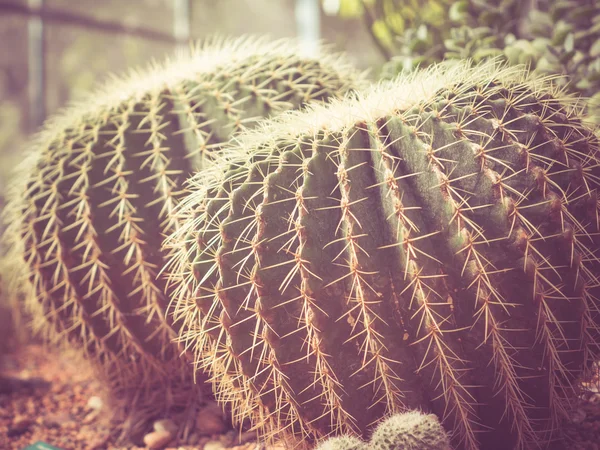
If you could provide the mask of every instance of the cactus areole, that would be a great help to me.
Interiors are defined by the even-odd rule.
[[[8,207],[10,252],[7,259],[14,268],[16,289],[22,292],[38,326],[58,340],[69,339],[103,365],[106,373],[119,387],[130,386],[158,392],[174,378],[186,378],[187,364],[181,363],[176,345],[171,345],[176,332],[165,319],[169,300],[168,286],[158,275],[166,260],[160,243],[179,226],[171,213],[183,195],[185,178],[199,170],[234,132],[253,126],[260,118],[310,102],[341,96],[362,83],[362,79],[341,56],[328,55],[326,50],[312,59],[299,55],[299,45],[286,40],[271,42],[261,39],[216,40],[207,42],[169,62],[109,83],[103,89],[51,119],[32,144],[32,149],[12,184]],[[152,414],[158,414],[148,392],[140,397]],[[151,388],[149,379],[160,380]]]
[[[473,68],[460,63],[440,66],[379,87],[368,94],[304,112],[287,114],[241,136],[216,167],[199,176],[180,213],[186,224],[166,242],[174,253],[170,268],[173,280],[178,282],[176,316],[183,324],[180,339],[196,351],[196,362],[211,371],[217,397],[231,404],[235,420],[248,419],[267,436],[287,439],[293,444],[314,442],[326,436],[348,434],[367,436],[380,420],[395,412],[416,409],[436,413],[451,433],[453,447],[463,449],[524,449],[544,447],[560,436],[560,428],[579,376],[597,355],[599,339],[599,146],[593,132],[583,124],[576,101],[553,88],[548,79],[530,78],[522,68],[508,68],[491,63]]]

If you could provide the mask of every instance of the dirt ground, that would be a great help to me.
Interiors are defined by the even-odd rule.
[[[45,443],[34,446],[31,450],[53,450],[51,446],[64,450],[87,450],[157,448],[196,450],[216,450],[225,449],[250,450],[267,448],[256,443],[254,435],[239,433],[230,429],[220,417],[220,410],[213,408],[205,411],[205,421],[212,421],[218,433],[191,436],[195,442],[182,442],[172,439],[162,444],[155,439],[156,447],[117,447],[111,431],[113,427],[101,399],[101,387],[87,368],[83,367],[67,354],[56,355],[40,345],[28,345],[21,348],[18,353],[9,354],[4,363],[3,376],[0,380],[0,450],[22,450],[36,443]]]
[[[16,353],[10,354],[4,364],[4,373],[0,380],[0,450],[54,450],[53,446],[60,450],[134,450],[144,448],[179,450],[220,450],[225,449],[248,450],[283,450],[281,446],[267,446],[256,442],[254,434],[237,432],[229,428],[219,415],[219,408],[206,408],[204,419],[213,426],[214,433],[194,434],[189,442],[179,442],[174,438],[160,441],[160,432],[155,433],[154,439],[145,447],[117,447],[111,431],[114,427],[101,399],[101,388],[88,369],[83,367],[67,354],[55,354],[38,345],[26,345]],[[579,400],[572,414],[571,421],[564,426],[568,442],[555,446],[552,450],[600,450],[600,376],[596,376],[586,386],[587,391],[584,399]]]

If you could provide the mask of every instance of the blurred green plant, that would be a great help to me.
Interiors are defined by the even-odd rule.
[[[514,32],[521,27],[521,22],[518,18],[529,9],[528,2],[513,0],[465,0],[457,2],[450,0],[339,0],[338,15],[343,18],[362,17],[375,43],[386,59],[401,57],[411,59],[409,66],[413,68],[424,63],[440,61],[445,55],[445,43],[455,33],[453,29],[465,26],[471,28],[488,28],[496,34]]]
[[[489,58],[501,58],[512,64],[526,64],[539,73],[566,76],[555,80],[558,85],[567,85],[571,91],[587,99],[587,115],[593,123],[600,124],[600,2],[596,0],[490,0],[462,0],[458,1],[438,0],[340,0],[339,15],[343,17],[362,17],[375,43],[388,61],[383,67],[381,77],[388,79],[440,61],[470,58],[475,64]]]
[[[539,73],[562,76],[555,79],[558,85],[567,85],[571,91],[588,99],[587,114],[594,123],[600,124],[600,3],[596,0],[490,0],[462,0],[458,1],[436,0],[340,0],[339,16],[362,16],[377,46],[388,60],[382,70],[382,78],[389,78],[444,60],[471,59],[475,64],[489,58],[501,58],[512,64],[526,64]]]
[[[398,49],[402,47],[402,41],[409,35],[414,38],[416,29],[422,34],[415,40],[420,40],[424,31],[431,34],[432,41],[441,41],[441,35],[446,18],[453,2],[449,0],[339,0],[338,15],[343,18],[351,18],[362,17],[368,30],[372,37],[375,44],[384,57],[389,60],[392,56],[398,54]]]

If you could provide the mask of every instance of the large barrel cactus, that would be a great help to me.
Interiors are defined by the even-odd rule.
[[[171,343],[177,332],[165,318],[169,300],[168,286],[158,275],[167,254],[160,249],[164,237],[179,227],[171,213],[183,193],[185,178],[203,167],[233,133],[253,125],[259,118],[307,103],[341,96],[363,81],[344,59],[324,52],[314,57],[303,57],[296,43],[285,41],[271,43],[259,39],[212,40],[177,59],[122,79],[109,82],[104,88],[50,120],[32,144],[32,150],[17,173],[10,194],[8,209],[10,251],[5,261],[12,270],[16,286],[40,328],[57,340],[70,340],[99,364],[114,392],[131,406],[131,397],[127,392],[133,387],[147,415],[160,414],[160,402],[185,402],[193,397],[188,367],[180,360],[178,347]]]
[[[592,131],[582,124],[577,102],[551,86],[550,80],[531,77],[521,68],[507,68],[491,62],[471,69],[467,63],[447,64],[384,85],[363,96],[298,113],[288,113],[239,138],[217,166],[198,177],[194,190],[185,200],[181,215],[185,223],[166,243],[174,253],[170,271],[178,284],[176,316],[182,323],[181,340],[196,351],[196,363],[210,370],[218,398],[232,405],[234,420],[248,419],[267,436],[308,443],[329,435],[352,434],[367,436],[379,420],[394,412],[416,409],[432,412],[441,417],[456,449],[525,449],[543,447],[560,436],[560,426],[580,376],[598,353],[600,316],[598,286],[600,149]]]

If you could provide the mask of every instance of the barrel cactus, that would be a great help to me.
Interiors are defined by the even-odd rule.
[[[373,450],[450,450],[450,444],[447,434],[439,422],[438,418],[432,414],[424,414],[418,411],[412,411],[393,415],[383,421],[378,425],[371,438],[369,444],[369,448]]]
[[[367,436],[380,419],[396,412],[418,409],[438,415],[452,436],[452,446],[463,449],[540,448],[559,437],[560,426],[581,375],[598,354],[600,316],[598,284],[600,150],[593,132],[581,123],[579,104],[542,78],[530,76],[522,67],[508,67],[489,62],[475,67],[463,62],[438,66],[381,86],[368,93],[303,112],[291,112],[241,136],[222,156],[219,163],[196,179],[180,213],[183,224],[165,243],[174,254],[169,269],[176,288],[176,319],[182,323],[180,338],[195,354],[195,363],[210,370],[217,398],[232,405],[234,421],[248,419],[267,437],[289,439],[295,446],[339,434]]]
[[[297,44],[287,41],[269,42],[261,39],[211,40],[171,61],[108,83],[104,88],[52,118],[31,145],[32,150],[15,175],[7,207],[9,252],[5,262],[12,274],[14,295],[21,294],[39,328],[57,341],[68,339],[96,361],[115,393],[131,407],[130,388],[134,388],[142,410],[159,415],[161,402],[188,401],[193,396],[187,365],[179,357],[179,349],[171,343],[177,331],[165,317],[169,301],[168,287],[159,275],[166,254],[159,248],[164,237],[179,227],[171,214],[185,190],[185,178],[205,166],[231,134],[251,126],[260,118],[310,102],[340,96],[362,83],[361,78],[340,55],[328,55],[325,49],[316,57],[302,57]],[[138,387],[146,391],[139,395]]]

